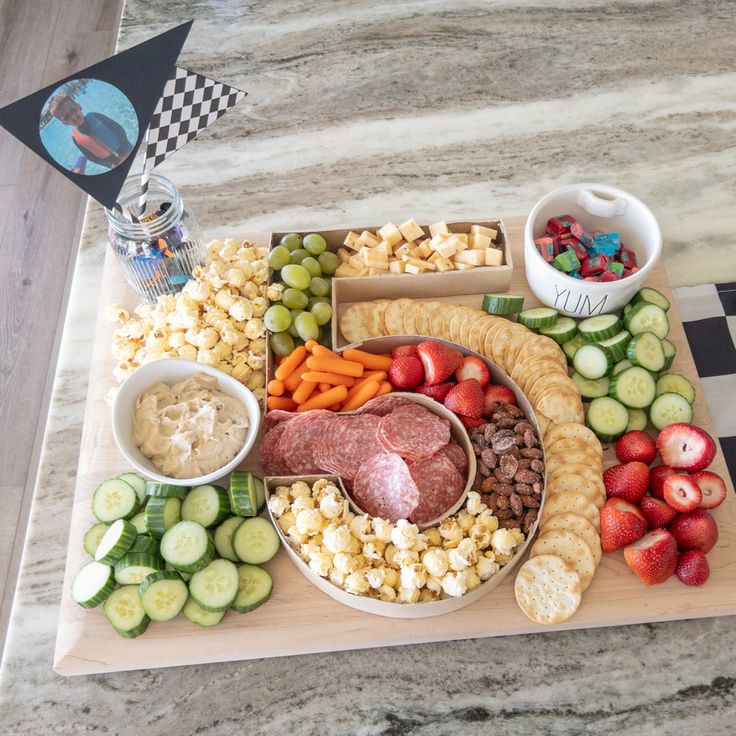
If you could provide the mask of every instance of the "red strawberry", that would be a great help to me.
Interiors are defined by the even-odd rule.
[[[608,498],[619,497],[634,503],[638,503],[646,493],[649,485],[649,469],[643,462],[634,461],[610,467],[602,474]]]
[[[686,423],[674,423],[665,427],[660,431],[657,441],[657,447],[665,464],[675,469],[691,471],[703,470],[711,463],[715,455],[716,449],[715,443],[708,433],[694,425]]]
[[[695,586],[699,586],[705,583],[711,574],[705,553],[700,550],[688,550],[680,554],[677,562],[676,573],[679,580],[686,585]]]
[[[484,416],[490,416],[497,408],[503,404],[516,404],[516,397],[510,388],[500,384],[491,384],[485,388],[484,397],[484,407],[483,412]]]
[[[675,474],[668,477],[665,481],[663,486],[664,492],[664,501],[675,510],[679,512],[684,513],[692,511],[698,507],[702,499],[702,493],[696,482],[689,476],[682,474]]]
[[[395,359],[399,357],[406,356],[418,357],[417,345],[401,345],[393,349],[391,353],[391,358]]]
[[[463,356],[460,351],[435,341],[428,340],[420,343],[416,346],[418,354],[424,368],[426,384],[437,384],[448,378],[462,362]]]
[[[446,396],[452,387],[456,385],[454,382],[448,381],[442,383],[430,385],[425,383],[417,387],[416,391],[432,398],[441,403],[443,403]]]
[[[664,499],[664,483],[667,477],[668,477],[676,473],[672,468],[665,465],[660,465],[650,469],[650,492],[653,497],[660,499]]]
[[[483,418],[479,418],[471,417],[459,414],[457,416],[465,427],[469,429],[473,429],[482,426],[487,423],[487,420]]]
[[[651,529],[667,526],[676,515],[677,512],[663,501],[659,499],[648,496],[644,496],[641,500],[639,505],[642,512],[647,519]]]
[[[624,549],[624,558],[629,567],[645,585],[651,585],[663,583],[675,572],[677,564],[677,544],[672,534],[663,529],[656,529],[647,533],[638,540]]]
[[[445,398],[444,405],[449,409],[455,413],[464,415],[468,417],[476,418],[481,417],[484,406],[484,400],[483,391],[478,381],[473,378],[469,378],[462,381],[450,389]]]
[[[648,466],[654,460],[657,451],[655,442],[649,435],[642,431],[638,430],[632,430],[622,435],[617,441],[615,445],[615,449],[616,455],[620,462],[625,463],[633,461],[639,461]]]
[[[603,551],[610,552],[625,546],[641,537],[648,530],[647,520],[637,506],[621,498],[614,498],[608,500],[600,510],[600,527],[601,543]]]
[[[676,540],[679,547],[684,550],[693,549],[699,549],[705,553],[709,552],[718,540],[718,527],[714,519],[707,511],[697,509],[691,512],[677,515],[670,525],[670,530]]]
[[[394,388],[402,390],[408,390],[416,387],[424,380],[424,374],[422,363],[417,357],[407,356],[400,356],[392,361],[391,365],[388,371],[388,378]]]
[[[490,373],[487,364],[480,358],[473,356],[466,356],[461,365],[455,370],[455,377],[459,382],[469,378],[475,378],[480,384],[483,389],[490,383]]]
[[[725,500],[727,493],[726,485],[721,477],[715,473],[708,471],[699,471],[694,473],[690,476],[698,485],[702,494],[702,498],[698,508],[705,509],[711,509],[717,507]]]

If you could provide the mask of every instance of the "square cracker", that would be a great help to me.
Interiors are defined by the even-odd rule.
[[[514,587],[517,603],[525,614],[533,621],[544,624],[558,624],[570,618],[580,606],[582,588],[578,574],[567,562],[555,555],[540,555],[527,561],[519,568]]]

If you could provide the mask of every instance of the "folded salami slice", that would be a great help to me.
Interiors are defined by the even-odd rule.
[[[414,523],[425,523],[437,518],[451,507],[462,495],[465,483],[457,468],[444,452],[440,451],[433,455],[414,463],[409,463],[409,470],[419,492],[419,503],[411,513],[408,519]]]
[[[439,417],[420,405],[412,403],[407,406],[403,406],[382,417],[378,430],[378,438],[382,446],[389,452],[393,452],[410,461],[416,461],[434,454],[450,441],[450,425],[448,421]]]
[[[279,451],[290,472],[296,475],[305,475],[316,474],[322,471],[316,456],[316,451],[320,446],[326,434],[327,426],[332,426],[335,422],[336,417],[334,413],[326,410],[315,410],[302,413],[284,423],[285,428],[279,442]]]
[[[295,412],[291,412],[282,410],[270,410],[265,416],[262,423],[262,431],[264,435],[269,433],[274,427],[299,415]]]
[[[356,412],[360,414],[372,414],[381,417],[390,413],[394,410],[404,406],[412,406],[417,405],[409,399],[399,396],[393,396],[389,395],[379,396],[369,400],[361,407]]]
[[[286,423],[283,422],[274,426],[263,438],[260,449],[260,461],[265,475],[282,475],[289,474],[289,469],[280,454],[279,449],[280,440],[286,427]]]
[[[461,474],[464,475],[468,466],[468,459],[465,450],[460,445],[453,441],[452,441],[441,449],[441,450],[453,463]]]
[[[332,415],[338,420],[333,422],[322,438],[315,453],[315,460],[324,472],[329,472],[339,475],[347,482],[353,481],[362,463],[375,455],[385,452],[377,438],[377,432],[381,418],[370,414],[360,415]]]
[[[385,452],[374,456],[362,463],[355,478],[352,493],[354,501],[369,515],[392,521],[409,518],[419,502],[419,492],[405,461],[398,454]]]

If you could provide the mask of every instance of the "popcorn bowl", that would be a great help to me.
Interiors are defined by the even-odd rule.
[[[543,304],[554,308],[564,315],[580,318],[620,310],[644,284],[651,270],[661,254],[662,238],[658,222],[649,208],[634,196],[620,189],[597,183],[584,183],[565,186],[548,193],[535,204],[526,221],[524,237],[524,254],[526,278],[532,291]],[[571,277],[555,268],[544,260],[534,244],[534,239],[543,236],[548,219],[563,214],[573,215],[588,231],[599,230],[619,233],[623,244],[636,253],[639,271],[617,281],[601,282],[589,282]]]
[[[116,394],[112,410],[112,427],[114,437],[120,451],[128,462],[143,476],[156,482],[180,486],[196,486],[214,482],[237,468],[245,459],[254,445],[259,431],[261,416],[260,404],[251,391],[237,380],[217,369],[197,362],[174,358],[151,361],[141,366],[124,381]],[[149,458],[145,457],[132,441],[133,416],[138,395],[157,382],[162,382],[171,385],[199,373],[216,377],[221,391],[239,400],[246,407],[249,425],[244,443],[236,455],[220,469],[202,476],[184,479],[168,477],[159,472]]]

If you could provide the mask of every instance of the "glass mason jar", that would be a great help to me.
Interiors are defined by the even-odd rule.
[[[106,209],[109,242],[130,286],[144,301],[153,302],[160,296],[179,292],[191,277],[193,269],[204,262],[207,253],[202,233],[195,216],[183,200],[172,182],[160,175],[150,174],[146,212],[137,222],[123,214],[136,211],[140,194],[141,174],[128,176],[117,199],[123,211]]]

